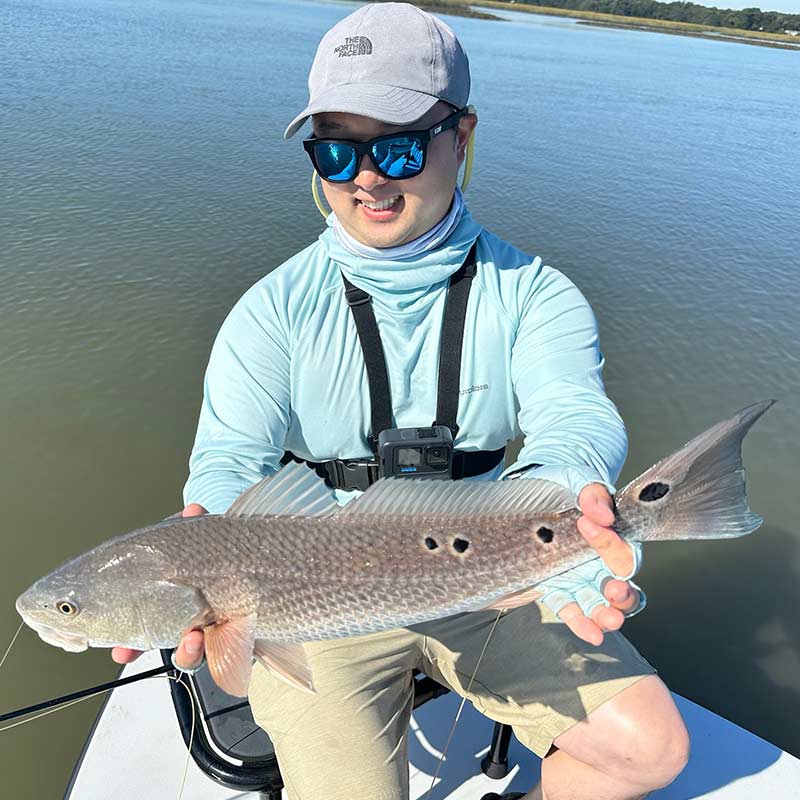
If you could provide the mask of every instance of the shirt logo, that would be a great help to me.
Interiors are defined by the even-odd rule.
[[[345,42],[333,49],[339,57],[346,57],[362,55],[370,55],[372,52],[372,43],[370,39],[364,36],[355,36],[351,37],[346,37]]]
[[[459,390],[459,395],[463,396],[471,394],[475,392],[482,391],[488,389],[488,384],[484,384],[480,385],[474,385],[466,389]]]

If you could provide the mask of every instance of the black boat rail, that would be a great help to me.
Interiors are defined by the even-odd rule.
[[[274,750],[266,735],[255,723],[246,701],[226,695],[213,684],[206,669],[191,675],[174,670],[177,681],[170,681],[171,694],[182,737],[198,767],[212,779],[229,789],[256,792],[266,800],[280,800],[283,783]],[[171,664],[171,650],[161,650],[163,663]],[[182,683],[189,691],[182,689],[176,682]],[[254,739],[250,744],[255,746],[241,746]],[[232,741],[227,741],[232,732],[234,736]],[[219,724],[224,719],[227,725]],[[195,723],[192,736],[193,718]]]
[[[175,680],[169,682],[174,707],[183,739],[198,767],[217,783],[234,790],[256,792],[265,800],[280,800],[283,783],[273,747],[266,733],[254,722],[248,702],[224,694],[214,683],[206,669],[190,675],[175,670],[174,675],[189,691],[180,688]],[[511,727],[496,722],[491,745],[480,765],[488,777],[499,779],[508,773],[508,752],[511,734]],[[415,685],[414,708],[449,692],[448,688],[422,673],[415,671]],[[171,650],[161,650],[164,665],[171,665]],[[195,720],[195,729],[192,737],[193,713]]]

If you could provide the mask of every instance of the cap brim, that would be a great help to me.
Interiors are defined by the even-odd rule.
[[[350,113],[368,117],[391,125],[404,125],[415,121],[428,112],[438,101],[439,97],[408,89],[385,85],[361,84],[342,84],[331,87],[328,91],[314,99],[289,125],[284,134],[285,139],[291,138],[303,125],[308,118],[315,114],[330,112]]]

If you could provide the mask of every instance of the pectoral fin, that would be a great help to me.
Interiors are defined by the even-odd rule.
[[[542,596],[542,592],[534,587],[529,587],[503,596],[481,610],[487,610],[491,609],[496,610],[505,609],[510,610],[530,603]]]
[[[228,694],[239,697],[246,697],[251,674],[255,635],[256,613],[209,626],[204,629],[206,657],[210,673],[218,686]]]
[[[311,670],[308,664],[302,645],[296,644],[280,643],[261,639],[256,641],[254,650],[256,658],[274,674],[293,686],[311,693],[315,692]]]

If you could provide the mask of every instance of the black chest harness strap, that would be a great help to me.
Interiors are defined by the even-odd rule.
[[[371,430],[367,440],[373,452],[373,460],[339,459],[323,462],[305,462],[331,485],[344,490],[365,489],[378,479],[377,443],[379,432],[393,427],[390,386],[384,353],[370,295],[354,285],[342,274],[346,299],[354,319],[366,367],[371,407]],[[463,336],[470,289],[476,270],[476,242],[461,267],[452,275],[448,286],[440,344],[436,417],[432,424],[448,426],[455,440],[458,431],[457,419]],[[505,448],[492,451],[453,451],[453,478],[473,477],[489,471],[502,461]],[[301,460],[288,451],[281,461]]]

